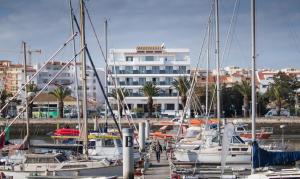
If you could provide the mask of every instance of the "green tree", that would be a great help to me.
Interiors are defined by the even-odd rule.
[[[224,113],[224,117],[234,117],[242,114],[243,97],[242,95],[235,86],[231,87],[232,86],[226,86],[226,84],[223,84],[221,87],[221,111],[223,115]]]
[[[257,110],[258,116],[262,116],[267,113],[267,106],[269,102],[269,98],[267,94],[265,93],[259,93],[258,91],[257,95],[257,99],[258,107],[257,105],[258,109]]]
[[[7,99],[12,96],[12,94],[6,90],[4,89],[0,91],[0,107],[1,109],[5,106],[6,102]],[[1,112],[2,117],[6,117],[7,111],[7,107],[3,109],[2,114]]]
[[[184,108],[186,104],[187,98],[187,93],[190,88],[190,81],[185,77],[178,77],[180,78],[176,79],[172,82],[172,86],[179,92],[179,96],[181,97],[181,103],[183,107]]]
[[[283,103],[285,98],[286,98],[287,92],[287,88],[284,87],[277,83],[272,83],[274,84],[271,84],[269,93],[270,97],[271,100],[275,103],[277,115],[280,115],[281,110],[282,106]]]
[[[71,90],[69,88],[65,88],[61,86],[59,86],[52,92],[50,92],[48,93],[54,95],[57,99],[59,103],[58,105],[59,109],[59,117],[62,118],[63,118],[64,106],[64,99],[71,94]]]
[[[235,87],[243,97],[243,117],[248,117],[249,115],[249,102],[251,98],[251,88],[250,81],[248,80],[243,80],[242,83],[238,84],[235,85]]]
[[[153,108],[153,97],[158,95],[159,93],[159,89],[154,83],[150,82],[146,82],[144,86],[141,89],[141,90],[144,94],[144,95],[148,97],[147,108],[148,106],[148,117],[151,117],[152,116]]]
[[[268,95],[270,100],[276,107],[277,115],[280,115],[281,109],[283,107],[289,107],[290,109],[294,108],[296,91],[300,86],[300,85],[295,76],[290,76],[283,72],[278,72],[273,78],[274,83],[271,83],[267,92]]]
[[[34,96],[39,90],[36,84],[32,83],[31,83],[26,86],[28,94],[27,93],[28,97],[27,96],[28,104],[28,110],[27,112],[28,118],[32,118],[33,106],[33,102],[29,102],[34,98]]]
[[[116,90],[117,89],[113,89],[111,93],[108,94],[115,99],[117,102],[119,96],[119,104],[118,102],[119,108],[119,116],[122,117],[123,107],[123,102],[125,98],[126,97],[130,94],[129,93],[125,88],[119,88]]]
[[[215,113],[214,116],[216,117],[216,99],[216,86],[213,84],[208,86],[208,111],[209,113],[213,112]],[[197,98],[199,98],[200,103],[202,104],[206,104],[206,87],[203,85],[198,85],[200,86],[195,86],[194,92]],[[205,112],[204,110],[203,112]]]

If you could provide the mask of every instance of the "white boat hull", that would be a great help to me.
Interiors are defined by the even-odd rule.
[[[221,151],[219,152],[199,151],[195,150],[179,150],[174,152],[175,157],[177,161],[188,162],[194,162],[206,164],[220,164],[221,162]],[[229,152],[226,158],[226,163],[235,164],[247,164],[251,162],[251,153],[249,152]]]
[[[123,166],[121,165],[115,165],[117,166],[99,167],[92,168],[76,169],[58,170],[57,170],[54,172],[54,176],[91,176],[100,176],[104,177],[115,176],[122,176],[123,168]]]

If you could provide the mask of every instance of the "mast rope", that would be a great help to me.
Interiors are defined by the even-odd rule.
[[[89,14],[89,12],[85,4],[84,6],[86,10],[87,16],[88,14],[88,19],[92,28],[93,32],[94,35],[97,41],[97,44],[101,52],[101,54],[107,66],[108,62],[108,58],[107,60],[104,54],[103,49],[100,43],[100,41],[96,32],[91,18]],[[138,132],[137,127],[133,121],[133,116],[132,118],[131,112],[125,98],[124,98],[123,102],[120,103],[124,103],[126,107],[127,110],[129,110],[129,113],[130,119],[128,119],[128,115],[125,115],[126,118],[130,126],[133,125],[134,129]],[[116,79],[114,81],[114,79],[110,71],[108,73],[110,76],[112,80],[113,84],[114,85],[116,90],[118,90]],[[122,90],[120,90],[121,93],[124,97],[124,94]],[[132,122],[130,120],[131,118]],[[126,111],[125,112],[126,114]]]
[[[206,37],[208,32],[207,29],[204,31],[204,36],[200,50],[200,55],[199,53],[198,61],[196,67],[196,71],[197,71],[199,66],[200,60],[202,56],[204,45],[206,41]],[[191,96],[191,92],[193,89],[194,88],[197,75],[196,72],[193,76],[191,85],[190,89],[188,93],[187,104],[188,104],[190,100],[192,95]],[[176,137],[176,141],[178,141],[179,134],[182,127],[184,116],[185,118],[185,114],[187,110],[187,105],[186,105],[182,113],[182,114],[179,127]],[[208,19],[208,23],[207,21],[206,27],[209,25],[209,20],[211,17],[213,13],[213,7],[212,7],[209,14]]]
[[[20,94],[25,87],[26,86],[28,85],[33,78],[41,72],[41,71],[50,61],[51,60],[64,48],[65,48],[70,41],[77,36],[77,32],[74,34],[65,42],[64,43],[51,57],[47,60],[46,61],[38,71],[32,75],[32,77],[23,85],[21,87],[16,93],[13,97],[9,98],[7,103],[0,109],[0,113],[7,107],[9,103],[13,100],[19,95],[20,95]]]
[[[56,79],[58,75],[60,75],[65,68],[72,62],[75,58],[76,57],[86,48],[84,46],[78,53],[63,66],[54,76],[40,91],[36,94],[35,95],[31,100],[29,103],[35,102],[34,101],[48,86]],[[9,127],[19,118],[21,114],[25,112],[26,108],[24,106],[21,112],[19,112],[19,113],[9,124],[9,125],[6,126]],[[5,131],[2,131],[0,135],[0,138],[4,133],[5,135]]]

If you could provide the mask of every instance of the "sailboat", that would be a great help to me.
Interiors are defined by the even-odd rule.
[[[256,113],[256,94],[255,81],[256,51],[255,20],[255,0],[251,0],[252,28],[252,110],[252,167],[251,174],[247,179],[261,178],[265,179],[276,178],[280,178],[291,179],[300,178],[300,169],[296,168],[290,169],[282,169],[277,171],[271,170],[256,173],[256,169],[258,168],[279,165],[283,165],[290,164],[296,161],[300,160],[300,151],[288,152],[281,152],[283,151],[278,152],[268,151],[263,149],[259,147],[258,143],[256,141],[255,129]]]
[[[177,149],[173,152],[177,161],[191,162],[195,163],[206,164],[221,164],[222,158],[221,132],[220,113],[220,86],[219,73],[220,69],[219,56],[219,23],[218,4],[218,0],[215,0],[214,4],[215,6],[215,13],[216,35],[216,49],[217,71],[217,117],[219,120],[217,126],[217,131],[213,131],[213,130],[207,127],[204,128],[202,137],[199,141],[199,146],[192,149]],[[237,135],[233,135],[230,140],[229,147],[229,152],[226,161],[227,163],[238,164],[250,164],[251,158],[251,147],[247,144]]]
[[[84,153],[87,155],[82,159],[67,159],[63,154],[59,153],[52,153],[36,154],[34,153],[25,155],[25,160],[20,164],[14,164],[10,166],[5,166],[0,169],[2,171],[13,171],[12,174],[17,174],[21,171],[26,176],[33,172],[37,175],[43,175],[43,179],[52,176],[72,176],[72,178],[76,178],[78,176],[111,176],[113,175],[120,176],[122,172],[122,167],[121,162],[113,163],[105,159],[99,160],[90,160],[88,157],[88,140],[87,119],[86,104],[87,100],[86,91],[86,82],[83,74],[83,87],[84,91],[83,96],[83,108],[84,126],[83,130],[84,142]],[[85,60],[85,51],[89,52],[85,44],[84,19],[84,1],[82,0],[80,1],[81,23],[81,50],[77,53],[74,56],[47,84],[44,88],[40,90],[37,96],[60,74],[63,69],[75,59],[77,55],[81,54],[82,61],[82,65],[83,73],[85,74],[86,65]],[[13,121],[10,125],[21,115],[19,114]],[[71,39],[68,40],[68,42],[76,36],[74,34]],[[59,131],[62,132],[68,132],[69,135],[70,131]],[[24,112],[26,108],[21,111]],[[38,70],[38,74],[39,72],[42,70]],[[74,131],[71,131],[73,135]],[[58,50],[56,54],[59,52]],[[31,102],[34,100],[33,98]]]

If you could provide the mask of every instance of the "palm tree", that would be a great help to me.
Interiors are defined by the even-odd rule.
[[[268,93],[270,100],[274,103],[276,107],[277,115],[280,115],[281,109],[283,107],[289,107],[291,108],[290,104],[294,105],[295,101],[295,97],[296,91],[299,88],[300,84],[295,76],[289,75],[283,72],[279,72],[273,77],[273,81],[274,82],[269,85]]]
[[[0,91],[0,109],[1,109],[5,106],[6,102],[7,99],[13,95],[4,89]],[[6,117],[7,109],[6,111],[6,107],[2,112],[2,117]]]
[[[269,93],[271,100],[273,100],[275,103],[277,115],[280,115],[281,110],[284,98],[284,95],[283,94],[285,89],[284,88],[284,87],[277,83],[275,83],[270,85]]]
[[[125,88],[117,88],[117,90],[115,89],[113,89],[111,93],[108,94],[116,100],[118,100],[119,97],[119,104],[118,102],[119,108],[119,116],[122,117],[123,107],[123,102],[125,98],[126,97],[130,94],[129,93]]]
[[[148,97],[147,108],[148,106],[148,117],[151,117],[152,116],[153,108],[153,98],[151,97],[157,96],[159,92],[159,88],[157,87],[156,86],[154,83],[150,82],[146,82],[144,86],[140,89],[143,91],[144,95]]]
[[[27,111],[28,118],[32,118],[33,104],[33,102],[31,102],[34,96],[39,90],[36,84],[32,83],[31,83],[26,86],[27,90],[27,92],[32,94],[33,95],[29,95],[27,101],[28,99],[29,104],[28,102],[28,113]]]
[[[251,87],[250,82],[249,80],[245,80],[240,84],[238,84],[235,86],[239,92],[243,97],[243,106],[244,110],[243,111],[243,115],[244,117],[248,117],[249,113],[248,114],[249,108],[249,101],[251,97]]]
[[[187,98],[187,93],[190,88],[190,81],[185,77],[178,77],[180,78],[176,79],[172,82],[172,86],[179,92],[179,96],[181,97],[181,103],[183,107],[184,108],[186,104]]]
[[[63,118],[64,106],[64,99],[71,94],[71,90],[69,88],[65,88],[61,86],[58,86],[55,90],[49,93],[50,94],[54,95],[57,99],[59,101],[58,105],[59,111],[59,117],[62,118]]]

